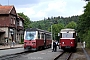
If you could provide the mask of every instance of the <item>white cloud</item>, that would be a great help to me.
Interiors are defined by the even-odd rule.
[[[18,12],[22,12],[26,14],[26,15],[30,15],[35,14],[35,11],[31,8],[21,8],[17,9]]]
[[[48,8],[45,10],[49,11],[54,10],[61,12],[63,12],[65,8],[66,4],[65,2],[61,0],[62,1],[58,0],[54,0],[56,1],[51,2],[48,4]]]
[[[42,1],[37,4],[32,5],[30,4],[25,5],[24,8],[20,7],[22,8],[18,7],[20,8],[16,7],[17,12],[22,12],[29,17],[31,17],[29,18],[34,21],[37,20],[41,20],[45,18],[43,17],[48,18],[46,17],[57,16],[66,16],[79,15],[82,13],[83,7],[84,5],[85,7],[85,2],[82,2],[79,0],[79,2],[78,4],[78,0],[76,1],[77,0],[74,1],[70,0],[68,3],[68,0],[40,0]],[[76,6],[75,4],[76,2]]]

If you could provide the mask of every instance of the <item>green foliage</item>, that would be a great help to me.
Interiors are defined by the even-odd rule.
[[[90,48],[90,29],[87,33],[83,34],[84,39],[83,37],[83,39],[86,43],[86,47]]]
[[[62,24],[54,24],[52,27],[53,32],[52,30],[53,34],[53,38],[56,40],[58,40],[58,34],[60,31],[60,30],[64,28],[64,25]],[[54,37],[54,35],[55,35],[55,36]]]
[[[65,27],[69,22],[74,21],[76,24],[78,22],[79,16],[77,16],[65,17],[65,18],[61,16],[62,17],[59,16],[57,17],[50,17],[52,18],[48,17],[48,19],[44,18],[44,20],[37,21],[31,22],[30,26],[34,28],[39,28],[44,30],[48,30],[48,27],[49,29],[51,25],[57,23],[55,24],[59,23],[57,24],[62,23]]]
[[[70,28],[76,28],[78,19],[79,16],[74,16],[68,17],[64,17],[60,16],[62,17],[59,16],[57,17],[50,17],[52,18],[48,17],[47,20],[45,17],[44,20],[37,21],[31,22],[30,26],[34,27],[32,28],[37,28],[45,30],[51,31],[51,24],[53,26],[52,29],[53,35],[53,39],[59,40],[57,39],[60,37],[57,36],[61,29],[64,28],[66,28],[64,27],[68,24],[67,28],[68,27],[70,26]]]
[[[62,24],[53,24],[52,27],[52,32],[53,39],[58,40],[58,34],[60,31],[60,30],[64,28],[64,25]],[[47,29],[49,30],[47,31],[50,31],[51,33],[51,27]]]
[[[67,28],[69,28],[76,29],[77,25],[74,21],[72,21],[65,26]]]
[[[83,8],[85,8],[84,12],[85,13],[81,15],[78,23],[78,31],[82,31],[80,32],[85,33],[89,28],[90,30],[90,2],[88,2],[88,4]]]
[[[79,20],[77,24],[78,24],[78,28],[77,26],[78,32],[80,34],[78,34],[80,38],[82,41],[86,41],[87,45],[86,43],[87,47],[89,47],[90,49],[90,30],[89,32],[90,28],[90,2],[88,2],[88,4],[84,7],[85,11],[84,9],[84,14],[82,14],[79,18]]]
[[[54,32],[53,33],[55,32],[57,35],[60,31],[60,30],[64,28],[64,25],[62,24],[54,24],[52,27],[52,28]]]
[[[18,15],[22,17],[24,20],[24,29],[32,27],[30,25],[30,22],[31,24],[30,18],[22,13],[18,13]]]

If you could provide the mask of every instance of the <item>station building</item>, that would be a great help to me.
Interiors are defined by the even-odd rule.
[[[21,41],[22,38],[23,40],[24,32],[24,19],[17,14],[14,6],[12,5],[13,6],[6,5],[4,6],[0,5],[0,44],[6,43],[5,42],[9,44],[10,42],[15,41],[16,43],[20,43]]]

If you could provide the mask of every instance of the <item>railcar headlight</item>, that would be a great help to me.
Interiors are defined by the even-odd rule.
[[[73,42],[70,43],[73,44]]]
[[[64,44],[64,42],[61,43]]]

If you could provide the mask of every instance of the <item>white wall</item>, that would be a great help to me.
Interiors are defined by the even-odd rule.
[[[5,31],[5,37],[8,37],[8,27],[2,27],[4,28],[0,28],[1,30]]]

